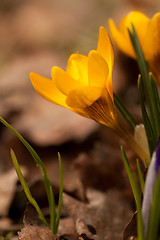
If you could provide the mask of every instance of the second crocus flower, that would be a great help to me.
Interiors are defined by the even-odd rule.
[[[109,26],[111,35],[115,43],[120,50],[125,54],[126,54],[131,57],[136,58],[131,42],[128,32],[128,28],[132,33],[132,24],[134,25],[140,44],[145,58],[149,65],[150,72],[151,71],[154,75],[156,80],[160,85],[160,67],[159,69],[160,61],[160,43],[159,45],[160,39],[160,13],[155,14],[152,18],[153,19],[150,19],[144,14],[140,12],[136,11],[132,11],[127,15],[122,18],[119,29],[116,27],[112,19],[109,20]]]

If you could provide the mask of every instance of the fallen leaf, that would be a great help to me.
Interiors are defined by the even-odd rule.
[[[26,210],[24,214],[24,220],[23,218],[24,225],[24,229],[23,227],[19,233],[18,231],[19,240],[32,240],[30,239],[39,240],[56,240],[56,235],[53,234],[48,228],[43,226],[42,223],[43,222],[39,219],[38,214],[34,207],[30,204],[28,204]]]
[[[41,227],[37,226],[26,225],[19,233],[18,231],[19,239],[20,240],[33,240],[31,239],[36,240],[56,240],[57,238],[53,234],[49,229],[45,227]]]
[[[73,217],[73,218],[76,223],[76,230],[79,235],[85,234],[87,238],[95,240],[101,239],[105,240],[106,239],[115,240],[122,239],[122,234],[125,224],[128,220],[131,215],[130,209],[126,202],[120,198],[120,192],[116,190],[109,191],[105,194],[92,189],[88,189],[86,194],[89,202],[88,204],[83,203],[76,200],[66,194],[63,195],[63,204],[68,210],[69,215]]]
[[[11,169],[6,172],[2,173],[1,172],[0,179],[0,211],[0,215],[3,216],[7,216],[8,214],[9,208],[15,194],[17,188],[16,183],[17,185],[18,178],[16,172],[14,168]],[[24,175],[25,174],[25,170],[26,169],[22,168],[21,169]]]
[[[130,240],[135,238],[137,234],[137,212],[135,212],[132,217],[128,224],[127,225],[124,231],[123,236],[123,240]]]

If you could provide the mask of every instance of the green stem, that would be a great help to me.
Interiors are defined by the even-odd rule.
[[[151,88],[148,72],[148,66],[144,58],[143,52],[142,52],[140,44],[134,27],[132,24],[133,33],[130,32],[130,30],[128,30],[129,32],[130,38],[137,57],[137,61],[142,75],[143,82],[145,93],[147,104],[149,112],[149,116],[154,133],[156,143],[160,132],[160,127],[159,114],[156,113],[157,106],[155,106],[155,102],[153,99],[155,95]]]
[[[117,123],[114,127],[113,129],[126,143],[130,145],[132,149],[136,152],[142,161],[145,167],[146,167],[146,162],[149,161],[150,157],[146,151],[139,145],[131,135],[127,133],[119,123]]]
[[[135,180],[129,165],[127,157],[123,148],[124,147],[121,147],[121,151],[122,157],[125,167],[127,173],[132,189],[136,204],[137,212],[137,218],[138,216],[137,222],[138,236],[138,240],[144,240],[144,234],[143,223],[141,209],[141,200],[139,192],[138,187]]]
[[[139,164],[139,160],[137,158],[137,166],[139,178],[142,192],[144,195],[144,183],[145,185],[143,175]]]
[[[62,203],[63,189],[63,170],[61,156],[59,152],[58,154],[59,163],[60,173],[60,183],[59,198],[58,207],[56,221],[56,233],[58,228],[58,227],[61,214]]]
[[[50,210],[51,208],[51,203],[50,188],[51,184],[49,179],[44,165],[37,153],[35,151],[23,137],[8,123],[1,117],[0,118],[0,122],[13,132],[19,139],[24,145],[28,150],[38,166],[41,168],[45,187],[48,199],[49,205]]]
[[[130,125],[131,126],[133,131],[134,131],[136,126],[136,122],[135,121],[131,115],[119,99],[114,92],[113,97],[114,95],[114,101],[117,107],[125,119]]]
[[[17,173],[18,177],[23,188],[27,198],[30,203],[34,206],[38,213],[41,219],[44,223],[47,227],[48,225],[48,223],[47,223],[45,218],[42,212],[34,198],[32,196],[28,186],[23,176],[18,163],[17,159],[13,150],[11,148],[11,155],[13,163]]]
[[[53,191],[52,186],[50,186],[50,195],[51,197],[50,202],[51,200],[50,209],[50,228],[54,235],[55,233],[56,235],[55,220],[56,213],[55,210],[55,203]]]
[[[142,113],[143,117],[144,125],[146,133],[148,144],[150,152],[150,156],[152,156],[152,154],[155,149],[156,143],[156,139],[155,139],[153,130],[150,122],[146,108],[144,102],[144,95],[143,88],[142,84],[141,75],[139,75],[138,80],[138,86],[139,96],[141,108]]]
[[[160,172],[159,170],[157,177],[154,187],[152,198],[151,208],[150,210],[149,223],[147,235],[147,240],[157,240],[159,236],[160,217],[160,203],[159,205],[160,197]]]

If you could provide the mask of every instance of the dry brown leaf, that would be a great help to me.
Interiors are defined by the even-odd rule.
[[[25,111],[16,124],[17,129],[23,129],[23,133],[32,141],[39,145],[43,146],[52,145],[56,145],[61,144],[68,141],[74,140],[80,141],[84,140],[93,132],[98,128],[98,124],[93,121],[84,118],[68,110],[50,103],[43,99],[39,96],[33,96],[34,100],[32,106],[26,111]]]
[[[16,184],[18,180],[18,178],[16,172],[14,168],[12,168],[12,169],[4,173],[1,173],[0,176],[0,215],[3,216],[7,216],[9,209],[10,205],[12,201],[17,187]],[[25,174],[25,170],[26,169],[22,168],[21,169],[24,175]]]
[[[135,212],[132,217],[130,221],[127,225],[124,231],[123,236],[123,240],[130,240],[135,238],[137,233],[137,212]]]
[[[44,227],[35,226],[27,225],[19,232],[18,231],[19,239],[20,240],[56,240],[56,236],[54,236],[52,232],[48,228]]]
[[[85,234],[89,239],[97,240],[99,239],[108,240],[106,239],[115,240],[122,239],[122,235],[123,229],[126,223],[131,216],[131,212],[127,203],[120,198],[120,192],[116,191],[110,191],[105,194],[91,189],[87,190],[87,197],[89,201],[89,204],[82,203],[74,199],[66,194],[63,195],[63,201],[64,207],[68,208],[69,215],[73,217],[73,218],[76,223],[76,230],[79,235]]]
[[[89,187],[98,189],[102,191],[105,191],[110,188],[117,187],[123,188],[124,186],[123,168],[123,164],[120,158],[119,153],[119,146],[117,149],[111,145],[102,145],[101,143],[101,148],[99,145],[99,148],[95,146],[91,153],[92,154],[80,153],[78,156],[74,161],[73,164],[73,168],[76,172],[84,185],[85,188]],[[115,174],[113,173],[118,173],[119,174]]]
[[[30,204],[28,204],[24,214],[24,218],[23,220],[24,224],[24,228],[19,232],[18,231],[19,239],[20,240],[32,240],[30,239],[39,240],[56,240],[56,236],[46,227],[45,228],[42,224],[42,221],[39,219],[38,214],[34,207]]]

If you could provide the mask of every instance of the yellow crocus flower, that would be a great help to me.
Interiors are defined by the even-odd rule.
[[[98,41],[97,50],[93,50],[89,53],[88,57],[77,53],[71,55],[68,61],[67,67],[65,71],[58,67],[54,66],[51,71],[52,80],[41,76],[35,73],[31,73],[30,76],[32,83],[34,87],[40,95],[46,99],[51,102],[67,108],[85,117],[93,119],[97,121],[110,127],[114,127],[116,120],[115,105],[114,107],[112,84],[112,71],[114,60],[114,54],[112,44],[109,37],[107,32],[104,27],[100,27],[99,32],[99,37]]]
[[[49,101],[53,103],[64,107],[80,115],[94,120],[111,128],[122,138],[131,145],[143,160],[146,159],[146,155],[140,147],[135,141],[120,125],[118,121],[114,103],[113,95],[112,82],[112,71],[114,60],[114,56],[113,47],[108,34],[104,27],[99,27],[99,37],[97,46],[97,50],[93,50],[89,53],[88,57],[77,53],[71,55],[68,61],[67,67],[65,71],[58,67],[54,66],[51,72],[52,80],[41,76],[35,73],[30,73],[30,78],[34,87],[40,95]]]
[[[122,52],[131,57],[136,58],[131,42],[128,32],[128,28],[132,33],[132,24],[134,25],[140,44],[145,58],[149,65],[150,70],[154,75],[158,83],[159,82],[160,84],[160,66],[159,68],[160,62],[160,13],[155,14],[151,20],[147,16],[140,12],[136,11],[132,11],[126,16],[122,18],[120,25],[120,29],[117,28],[114,23],[112,19],[109,20],[109,27],[111,35],[113,39],[113,40],[117,46]]]

